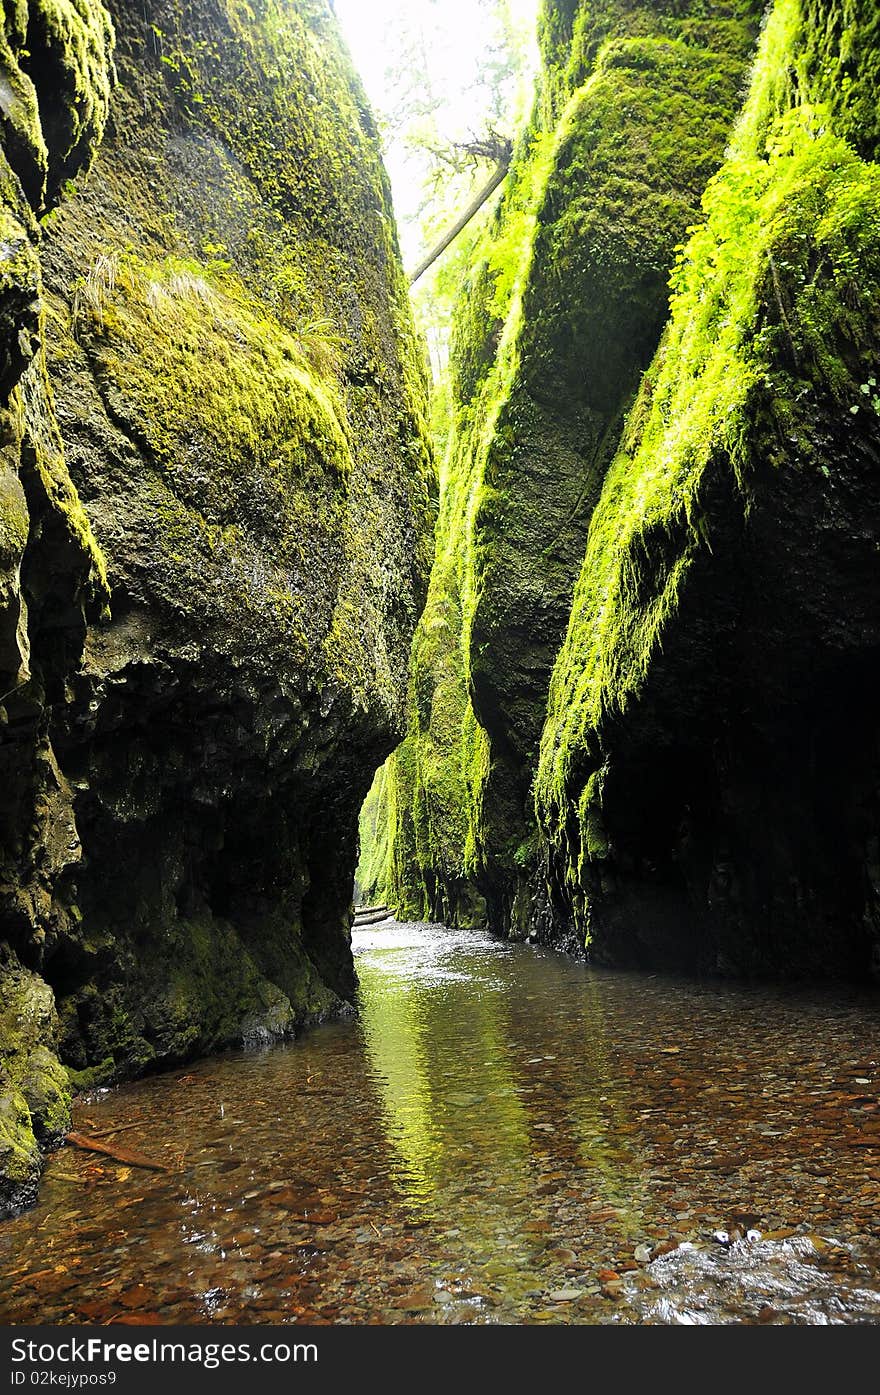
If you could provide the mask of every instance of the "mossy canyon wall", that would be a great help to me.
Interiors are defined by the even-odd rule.
[[[361,882],[407,915],[488,923],[495,932],[585,952],[598,962],[766,974],[870,974],[880,946],[880,776],[874,694],[880,648],[878,413],[880,17],[868,0],[776,0],[772,5],[545,1],[541,21],[542,67],[537,106],[498,208],[481,235],[459,311],[451,367],[452,406],[430,596],[414,642],[407,737],[374,784],[362,823]]]
[[[404,731],[408,653],[429,570],[433,480],[424,416],[426,392],[374,125],[325,0],[169,0],[143,4],[24,0],[3,14],[2,195],[0,636],[0,1211],[32,1200],[41,1154],[68,1126],[70,1082],[111,1080],[227,1044],[274,1039],[351,1003],[350,908],[359,809],[373,773]]]

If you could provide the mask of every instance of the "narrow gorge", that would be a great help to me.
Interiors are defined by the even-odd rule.
[[[407,915],[489,925],[495,933],[584,952],[597,962],[739,974],[868,976],[878,965],[877,733],[870,694],[878,657],[877,340],[877,17],[871,5],[781,3],[547,5],[544,10],[542,94],[501,205],[476,249],[455,327],[450,414],[435,568],[414,645],[407,739],[378,777],[363,818],[361,882]]]
[[[787,1238],[789,1211],[838,1166],[853,1221],[839,1228],[847,1312],[880,1321],[880,1231],[872,1206],[879,1141],[871,1034],[880,961],[880,728],[871,696],[880,657],[880,13],[868,0],[528,0],[481,0],[477,9],[524,37],[517,67],[500,40],[483,65],[502,74],[481,117],[491,139],[436,143],[418,74],[406,78],[407,118],[375,115],[355,64],[356,6],[320,0],[17,0],[3,11],[0,113],[0,1213],[23,1254],[36,1240],[46,1159],[52,1256],[69,1272],[65,1210],[86,1195],[96,1257],[113,1226],[109,1179],[63,1141],[146,1129],[168,1176],[138,1222],[157,1255],[187,1206],[204,1254],[247,1254],[279,1225],[263,1288],[205,1265],[188,1297],[166,1276],[143,1280],[160,1321],[604,1321],[602,1302],[629,1302],[627,1321],[669,1321],[626,1276],[690,1243],[686,1219],[739,1239],[734,1182],[682,1198],[670,1182],[660,1214],[644,1181],[669,1139],[632,1140],[654,1109],[647,1081],[681,1046],[690,1012],[735,1112],[737,1032],[779,1031],[764,1061],[784,1127],[798,1128],[791,1176],[767,1182],[741,1230]],[[714,1118],[697,1059],[654,1081],[667,1113],[725,1163],[743,1142]],[[496,151],[493,191],[415,291],[404,268],[414,218],[439,237],[462,209],[437,203],[438,171],[471,198]],[[53,1278],[20,1296],[9,1252],[0,1321],[112,1321],[118,1315]],[[835,1125],[817,1153],[787,1065],[817,1050],[833,1063]],[[492,1203],[459,1227],[459,1171],[490,1178],[494,1153],[518,1236],[546,1249],[519,1255]],[[238,1147],[214,1116],[253,1132],[249,1178],[205,1172],[214,1202],[179,1177]],[[395,139],[434,161],[434,193],[405,221]],[[462,1277],[441,1288],[442,1256],[409,1260],[410,1229],[451,1239]],[[567,1169],[594,1168],[592,1210],[553,1211]],[[342,1294],[351,1246],[373,1244],[384,1245],[356,1303]],[[295,1252],[305,1296],[289,1319],[276,1259]],[[708,1321],[767,1321],[747,1294],[737,1311],[707,1302]],[[599,1281],[581,1282],[575,1228]],[[521,1081],[540,1060],[556,1093]],[[355,903],[380,911],[353,935]],[[706,1114],[675,1113],[686,1088]],[[821,1321],[814,1303],[784,1320]],[[481,1121],[454,1122],[484,1100]]]

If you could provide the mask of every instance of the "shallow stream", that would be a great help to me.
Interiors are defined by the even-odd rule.
[[[0,1226],[0,1322],[536,1323],[880,1322],[880,1039],[877,994],[747,987],[596,970],[555,955],[441,927],[389,923],[355,935],[362,1015],[311,1031],[291,1045],[218,1057],[79,1100],[75,1128],[146,1154],[170,1171],[152,1172],[67,1146],[50,1160],[37,1208]]]

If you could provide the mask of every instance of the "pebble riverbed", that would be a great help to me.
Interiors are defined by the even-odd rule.
[[[153,1173],[67,1146],[51,1157],[37,1207],[0,1226],[0,1319],[5,1323],[688,1323],[875,1323],[880,1321],[880,999],[876,992],[755,987],[596,970],[548,952],[497,943],[482,933],[391,922],[354,934],[361,1016],[312,1030],[290,1045],[221,1056],[78,1100],[74,1125],[85,1134],[120,1128],[117,1141],[168,1166]]]

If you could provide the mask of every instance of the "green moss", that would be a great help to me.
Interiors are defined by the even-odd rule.
[[[652,0],[649,4],[635,0],[593,0],[588,5],[575,0],[546,0],[540,16],[539,33],[544,65],[544,100],[551,112],[558,113],[572,91],[584,82],[595,66],[603,46],[611,39],[639,39],[647,37],[669,37],[682,40],[695,48],[712,48],[719,54],[734,57],[742,52],[743,29],[752,27],[759,10],[750,0],[720,0],[716,3],[682,3],[678,0]]]
[[[96,1065],[80,1070],[67,1066],[66,1070],[69,1083],[72,1090],[76,1093],[83,1093],[96,1088],[107,1085],[113,1082],[115,1073],[113,1056],[108,1056]]]
[[[168,927],[161,941],[134,955],[121,938],[110,933],[92,944],[93,980],[60,1001],[67,1074],[74,1088],[84,1090],[231,1044],[253,1044],[291,1037],[304,1024],[322,1020],[340,1008],[339,998],[325,983],[291,925],[269,917],[261,922],[261,942],[250,946],[232,924],[207,915],[180,919]]]
[[[314,488],[326,470],[346,479],[351,470],[351,457],[338,381],[329,373],[318,378],[308,359],[317,356],[314,329],[299,340],[268,315],[232,273],[173,257],[156,264],[113,252],[97,257],[91,276],[79,287],[74,306],[74,331],[93,335],[93,352],[111,396],[124,392],[127,412],[138,415],[156,460],[170,470],[179,455],[195,449],[227,461],[228,476],[262,470],[277,480],[279,508],[293,491]]]
[[[0,1214],[12,1207],[30,1202],[42,1166],[41,1148],[56,1145],[69,1126],[71,1093],[67,1077],[54,1052],[58,1027],[52,991],[36,974],[23,968],[8,947],[0,949],[0,1161]]]
[[[346,1008],[354,991],[347,917],[356,801],[368,771],[401,734],[408,651],[429,568],[433,465],[427,443],[425,373],[399,259],[378,136],[326,0],[172,2],[147,18],[137,5],[114,5],[118,69],[112,115],[89,177],[78,177],[101,127],[100,12],[86,0],[36,0],[9,45],[28,35],[51,190],[61,180],[65,196],[39,235],[46,315],[41,324],[34,309],[41,288],[26,214],[1,229],[16,257],[13,346],[25,313],[34,351],[44,336],[50,384],[36,352],[14,404],[31,522],[24,570],[40,734],[63,746],[56,796],[35,832],[21,817],[25,894],[34,894],[33,930],[58,976],[65,1056],[77,1084],[118,1078],[234,1042],[270,1040]],[[116,599],[113,616],[84,628],[80,604],[88,565],[100,590],[106,566]],[[4,493],[9,559],[17,566],[26,534],[14,489]],[[15,175],[0,168],[0,192],[15,191]],[[43,81],[55,83],[55,103],[44,100]]]
[[[85,574],[90,600],[99,607],[106,606],[109,594],[106,560],[95,538],[91,524],[68,471],[61,434],[54,412],[54,399],[46,365],[45,352],[41,347],[13,399],[21,412],[26,452],[40,482],[55,523],[64,529],[76,560],[75,570]]]
[[[24,47],[24,31],[13,10],[10,14],[5,6],[1,12],[3,33],[0,42],[0,66],[6,91],[3,114],[5,155],[20,180],[33,208],[39,210],[42,205],[48,166],[48,152],[40,121],[37,94],[32,82],[19,65],[21,51]],[[15,207],[16,199],[7,200]]]
[[[645,381],[593,517],[568,632],[554,671],[537,787],[537,808],[546,834],[566,870],[569,887],[585,884],[578,844],[589,861],[604,854],[591,825],[595,805],[587,778],[601,761],[602,731],[637,698],[656,662],[696,561],[712,546],[704,496],[705,482],[721,469],[732,472],[747,512],[755,463],[787,456],[783,442],[809,440],[817,400],[845,419],[875,412],[871,388],[880,278],[880,173],[835,130],[834,101],[828,102],[826,82],[838,65],[815,60],[816,31],[798,0],[777,0],[762,38],[748,99],[724,167],[705,192],[702,219],[683,250],[672,279],[671,319],[660,352]],[[578,808],[578,829],[571,845],[571,806]]]
[[[661,334],[674,249],[697,212],[703,187],[722,157],[760,6],[654,6],[545,6],[543,101],[518,147],[502,202],[478,241],[455,317],[436,556],[426,608],[414,642],[408,744],[413,776],[409,839],[400,824],[392,841],[430,901],[438,885],[476,885],[499,901],[499,929],[530,871],[519,854],[536,843],[530,797],[552,665],[564,631],[585,544],[586,527],[619,434],[621,414]]]
[[[578,813],[580,824],[584,831],[584,850],[591,861],[601,861],[607,857],[609,850],[609,845],[602,812],[602,782],[600,772],[594,772],[585,786],[580,801]]]
[[[0,266],[0,295],[7,297],[12,296],[37,297],[39,285],[39,262],[33,242],[33,231],[26,213],[13,188],[2,188],[2,174],[0,174],[0,236],[5,253]]]
[[[6,1214],[11,1208],[31,1200],[41,1168],[40,1152],[35,1137],[30,1112],[23,1096],[17,1089],[6,1089],[0,1095],[0,1215]]]
[[[32,58],[38,58],[52,82],[51,100],[41,101],[40,115],[49,150],[47,196],[53,202],[65,179],[88,166],[101,141],[108,116],[113,77],[112,54],[115,36],[109,15],[99,0],[29,0],[27,42]]]
[[[696,213],[703,188],[721,160],[751,40],[756,9],[693,28],[686,7],[652,25],[646,11],[639,37],[631,37],[625,17],[605,35],[588,78],[569,100],[559,123],[552,167],[538,208],[533,254],[522,303],[522,321],[485,456],[473,527],[473,603],[470,617],[469,668],[477,718],[487,731],[491,749],[478,834],[488,875],[496,885],[522,878],[513,851],[530,837],[531,794],[553,661],[564,634],[590,516],[619,435],[622,413],[658,340],[667,308],[667,280],[676,247]]]
[[[18,480],[13,474],[4,472],[0,479],[0,566],[5,570],[16,565],[22,554],[27,541],[29,521],[24,493]]]
[[[388,785],[393,776],[387,761],[376,773],[359,815],[359,860],[355,875],[355,893],[359,904],[377,904],[387,899],[390,876],[389,860],[391,823],[388,805]]]
[[[5,87],[3,114],[5,152],[34,211],[41,213],[45,204],[53,204],[70,175],[88,167],[101,140],[107,120],[113,79],[113,30],[109,15],[99,0],[30,0],[29,4],[0,6],[0,65]]]
[[[400,268],[376,134],[335,25],[324,3],[262,4],[251,10],[211,0],[192,13],[174,5],[164,11],[143,52],[136,17],[121,13],[116,129],[88,185],[56,215],[51,236],[59,251],[50,352],[57,384],[74,383],[85,359],[102,399],[94,404],[153,467],[132,494],[132,512],[142,516],[116,570],[155,574],[155,553],[142,545],[150,529],[168,542],[172,564],[157,588],[163,609],[213,624],[235,607],[242,623],[227,629],[225,644],[251,647],[258,633],[275,647],[277,668],[310,667],[316,685],[355,693],[354,706],[397,728],[407,679],[395,655],[409,639],[429,560],[429,496],[434,474],[426,443],[424,367]],[[76,428],[78,454],[94,474],[91,443]],[[391,490],[383,479],[389,459],[403,464]],[[72,282],[76,289],[69,331],[62,302]],[[180,141],[166,142],[167,122],[180,126]]]

